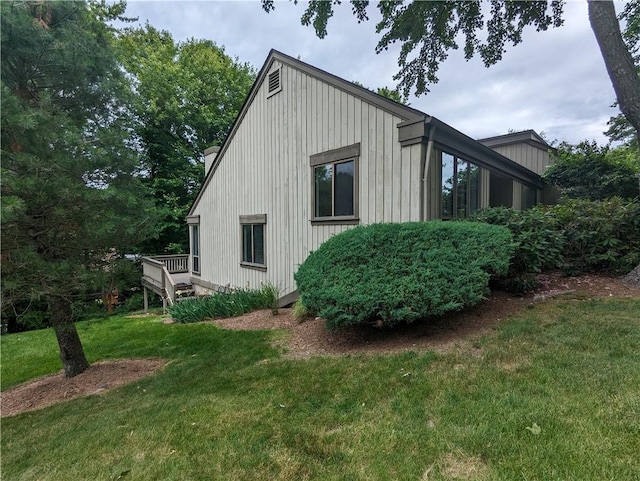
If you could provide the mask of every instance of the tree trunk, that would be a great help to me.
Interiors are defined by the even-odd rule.
[[[90,366],[86,359],[82,345],[74,323],[72,319],[72,314],[71,305],[69,301],[61,297],[51,297],[48,302],[51,315],[51,323],[55,332],[60,352],[60,356],[66,377],[71,378],[83,372]]]
[[[620,110],[636,130],[636,134],[640,141],[640,78],[632,57],[622,38],[621,31],[612,0],[588,0],[589,20],[597,41],[616,94]]]

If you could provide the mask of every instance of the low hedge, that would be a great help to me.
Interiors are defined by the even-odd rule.
[[[329,328],[365,323],[374,323],[380,326],[391,326],[462,309],[479,303],[488,292],[489,276],[506,274],[513,249],[509,229],[477,223],[435,221],[424,223],[378,224],[357,227],[331,237],[306,259],[294,276],[304,305],[310,313],[324,318]]]
[[[507,227],[512,232],[515,248],[507,274],[496,280],[497,286],[508,291],[518,293],[524,293],[538,286],[537,274],[543,271],[556,269],[563,264],[563,256],[565,240],[561,233],[561,227],[556,215],[546,209],[534,208],[523,211],[518,211],[504,207],[496,207],[484,210],[475,215],[471,220]]]

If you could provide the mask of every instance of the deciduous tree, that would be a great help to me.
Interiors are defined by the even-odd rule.
[[[558,147],[554,162],[544,173],[545,178],[559,187],[564,197],[571,198],[594,200],[601,200],[613,197],[634,198],[640,195],[639,187],[637,178],[640,173],[640,167],[637,162],[637,150],[629,146],[622,146],[614,149],[599,146],[594,142],[583,142],[577,145],[562,144]]]
[[[397,43],[401,44],[398,64],[400,69],[394,78],[406,95],[414,87],[416,96],[428,92],[428,85],[438,82],[437,73],[440,64],[447,59],[450,50],[459,48],[461,38],[466,60],[478,54],[487,67],[501,60],[506,46],[521,43],[524,29],[530,25],[539,31],[563,25],[563,0],[535,1],[492,0],[438,1],[411,0],[407,1],[382,1],[377,4],[382,17],[375,29],[381,36],[376,49],[378,53]],[[640,133],[640,80],[629,49],[624,44],[612,1],[589,0],[589,18],[615,90],[619,107],[636,131]],[[301,18],[302,25],[312,25],[320,39],[327,34],[327,23],[333,14],[334,5],[342,2],[337,0],[327,1],[311,0]],[[350,0],[353,13],[360,22],[368,19],[369,0]],[[268,12],[275,8],[274,0],[262,0],[263,8]],[[631,0],[632,10],[637,11],[638,0]],[[483,11],[483,2],[489,5],[488,16]]]
[[[625,25],[623,32],[623,39],[627,47],[633,58],[635,64],[637,75],[640,76],[640,1],[635,0],[626,4],[623,10],[619,16],[620,22]],[[620,141],[640,149],[635,129],[623,114],[620,114],[611,118],[608,124],[609,128],[606,134],[612,141]]]
[[[144,28],[124,29],[118,39],[119,60],[134,83],[136,95],[133,106],[137,119],[135,131],[143,157],[145,180],[152,191],[158,208],[163,212],[159,237],[143,246],[145,253],[160,253],[166,250],[182,252],[188,248],[188,234],[184,218],[204,178],[203,151],[209,146],[222,143],[247,95],[255,75],[253,68],[226,55],[223,48],[208,40],[191,40],[176,43],[168,32],[159,30],[147,24]]]

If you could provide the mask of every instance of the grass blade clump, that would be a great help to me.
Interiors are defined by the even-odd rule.
[[[186,299],[172,306],[169,311],[174,320],[181,323],[189,323],[200,322],[207,319],[234,317],[256,310],[268,308],[277,313],[279,294],[279,289],[271,284],[267,284],[258,289],[235,289],[230,292],[222,292],[203,298]]]
[[[407,323],[474,305],[481,301],[488,291],[489,278],[493,275],[503,275],[508,271],[510,258],[513,251],[511,236],[508,228],[477,223],[436,221],[424,223],[378,224],[357,227],[330,238],[306,259],[295,275],[298,290],[308,311],[323,317],[330,328],[363,323],[391,326],[403,322]]]

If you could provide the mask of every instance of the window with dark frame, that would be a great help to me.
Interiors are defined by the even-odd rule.
[[[325,217],[354,216],[354,188],[355,180],[354,176],[355,170],[353,159],[347,161],[325,164],[314,168],[315,190],[315,209],[314,216],[318,218]]]
[[[265,238],[266,214],[253,215],[240,216],[242,252],[241,261],[241,265],[251,267],[266,268],[265,255]]]
[[[199,231],[200,219],[200,215],[187,216],[187,221],[189,228],[190,239],[189,240],[190,253],[191,273],[200,274],[201,265],[200,258],[200,236]]]
[[[312,203],[313,221],[357,221],[357,178],[358,160],[360,152],[360,143],[311,156],[310,163],[312,170]]]
[[[192,271],[198,273],[200,272],[200,266],[199,243],[199,225],[191,225],[191,243],[192,265]]]
[[[442,219],[466,218],[478,211],[479,204],[479,194],[480,170],[478,166],[468,161],[467,161],[442,151],[441,168],[441,215]]]

